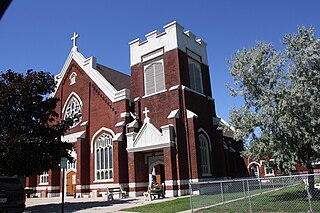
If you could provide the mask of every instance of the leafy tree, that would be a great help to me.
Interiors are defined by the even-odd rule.
[[[54,164],[59,161],[61,156],[68,156],[68,152],[73,146],[69,143],[65,143],[61,142],[61,137],[72,124],[72,120],[59,121],[59,117],[55,110],[58,99],[47,95],[54,91],[55,85],[54,78],[49,73],[43,72],[35,72],[29,69],[25,75],[8,70],[9,71],[0,74],[0,175],[30,175],[39,174],[53,168]]]
[[[229,61],[230,66],[230,72],[234,81],[234,85],[228,85],[232,96],[243,97],[243,104],[238,108],[233,109],[230,114],[230,123],[236,127],[236,131],[235,138],[250,142],[245,154],[255,159],[274,158],[276,166],[282,169],[290,170],[295,164],[299,163],[306,166],[309,173],[313,173],[312,162],[320,160],[320,39],[315,37],[315,29],[311,28],[299,27],[297,34],[288,34],[284,36],[283,43],[284,47],[283,50],[276,50],[271,43],[263,42],[258,42],[254,47],[237,51]]]

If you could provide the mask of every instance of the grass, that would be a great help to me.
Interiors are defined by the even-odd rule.
[[[142,212],[150,212],[157,213],[155,212],[167,213],[171,213],[175,212],[184,211],[190,209],[190,199],[189,197],[186,197],[182,198],[177,198],[177,199],[164,202],[162,202],[154,204],[150,204],[142,206],[124,209],[122,209],[123,211]]]
[[[250,191],[251,197],[250,196],[251,201],[252,211],[257,212],[308,212],[309,208],[309,205],[306,192],[303,184],[288,187],[275,191],[270,191],[270,188],[261,191],[267,192],[260,194],[260,189],[252,190]],[[190,209],[190,201],[189,196],[185,198],[180,198],[165,202],[153,204],[127,209],[123,209],[124,211],[145,212],[175,212],[184,211]],[[232,192],[224,195],[224,202],[232,201],[232,202],[212,207],[208,209],[200,210],[200,212],[249,212],[249,202],[248,198],[242,199],[244,196],[243,192]],[[216,194],[214,195],[202,195],[193,197],[193,205],[194,209],[206,206],[217,204],[222,202],[221,194]],[[312,205],[314,212],[320,212],[320,200],[312,200]],[[241,200],[233,201],[232,200],[241,198],[239,199]]]
[[[289,187],[276,191],[256,196],[251,197],[251,204],[253,213],[254,212],[308,212],[309,208],[309,204],[306,191],[304,189],[303,185],[293,187]],[[234,202],[223,205],[213,207],[205,210],[201,210],[200,212],[240,212],[249,212],[249,203],[248,199],[244,199],[239,201]],[[312,207],[314,212],[319,212],[320,208],[320,200],[312,200]]]

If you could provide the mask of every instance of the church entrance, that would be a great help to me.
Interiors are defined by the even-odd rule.
[[[163,166],[163,164],[159,164],[154,166],[155,168],[156,179],[156,183],[158,183],[160,185],[165,182],[164,164]]]
[[[71,171],[67,173],[66,180],[66,192],[67,196],[74,196],[74,195],[76,188],[76,172],[72,171]]]

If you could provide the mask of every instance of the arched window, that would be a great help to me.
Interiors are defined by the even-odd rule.
[[[72,127],[71,125],[71,128],[74,127],[80,123],[81,121],[82,116],[81,115],[81,106],[77,98],[73,96],[73,97],[70,98],[66,106],[64,114],[64,118],[74,118],[74,122]]]
[[[199,134],[199,144],[200,150],[201,162],[200,160],[201,165],[201,169],[202,175],[206,176],[207,175],[211,175],[210,155],[209,153],[210,147],[208,146],[210,146],[209,142],[207,138],[204,134]]]
[[[70,80],[70,85],[72,85],[76,83],[76,79],[77,75],[74,71],[70,76],[69,78]]]
[[[165,90],[165,82],[163,64],[163,60],[159,60],[161,61],[154,62],[145,66],[144,73],[144,81],[145,91],[145,95],[149,95]]]
[[[113,159],[112,138],[109,134],[103,133],[95,140],[95,179],[98,180],[109,180],[113,179]]]

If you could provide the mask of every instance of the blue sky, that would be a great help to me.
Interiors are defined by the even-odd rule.
[[[144,35],[156,29],[161,32],[163,26],[175,20],[179,22],[185,29],[193,32],[198,37],[209,43],[207,48],[213,95],[216,101],[217,113],[227,121],[229,117],[229,110],[235,105],[239,105],[239,100],[232,98],[224,84],[232,82],[227,61],[237,49],[253,46],[257,40],[273,42],[276,47],[281,48],[282,36],[289,32],[296,32],[299,25],[314,26],[319,36],[320,26],[320,0],[299,0],[222,0],[218,1],[214,0],[193,1],[189,0],[178,1],[170,0],[152,1],[96,0],[92,1],[78,0],[59,0],[53,1],[33,0],[23,1],[13,0],[0,22],[0,71],[11,69],[24,73],[27,69],[42,70],[55,74],[59,73],[72,46],[71,37],[75,31],[81,35],[77,43],[80,51],[85,57],[96,56],[97,62],[126,73],[130,75],[129,56],[129,42],[139,37],[144,40]]]

